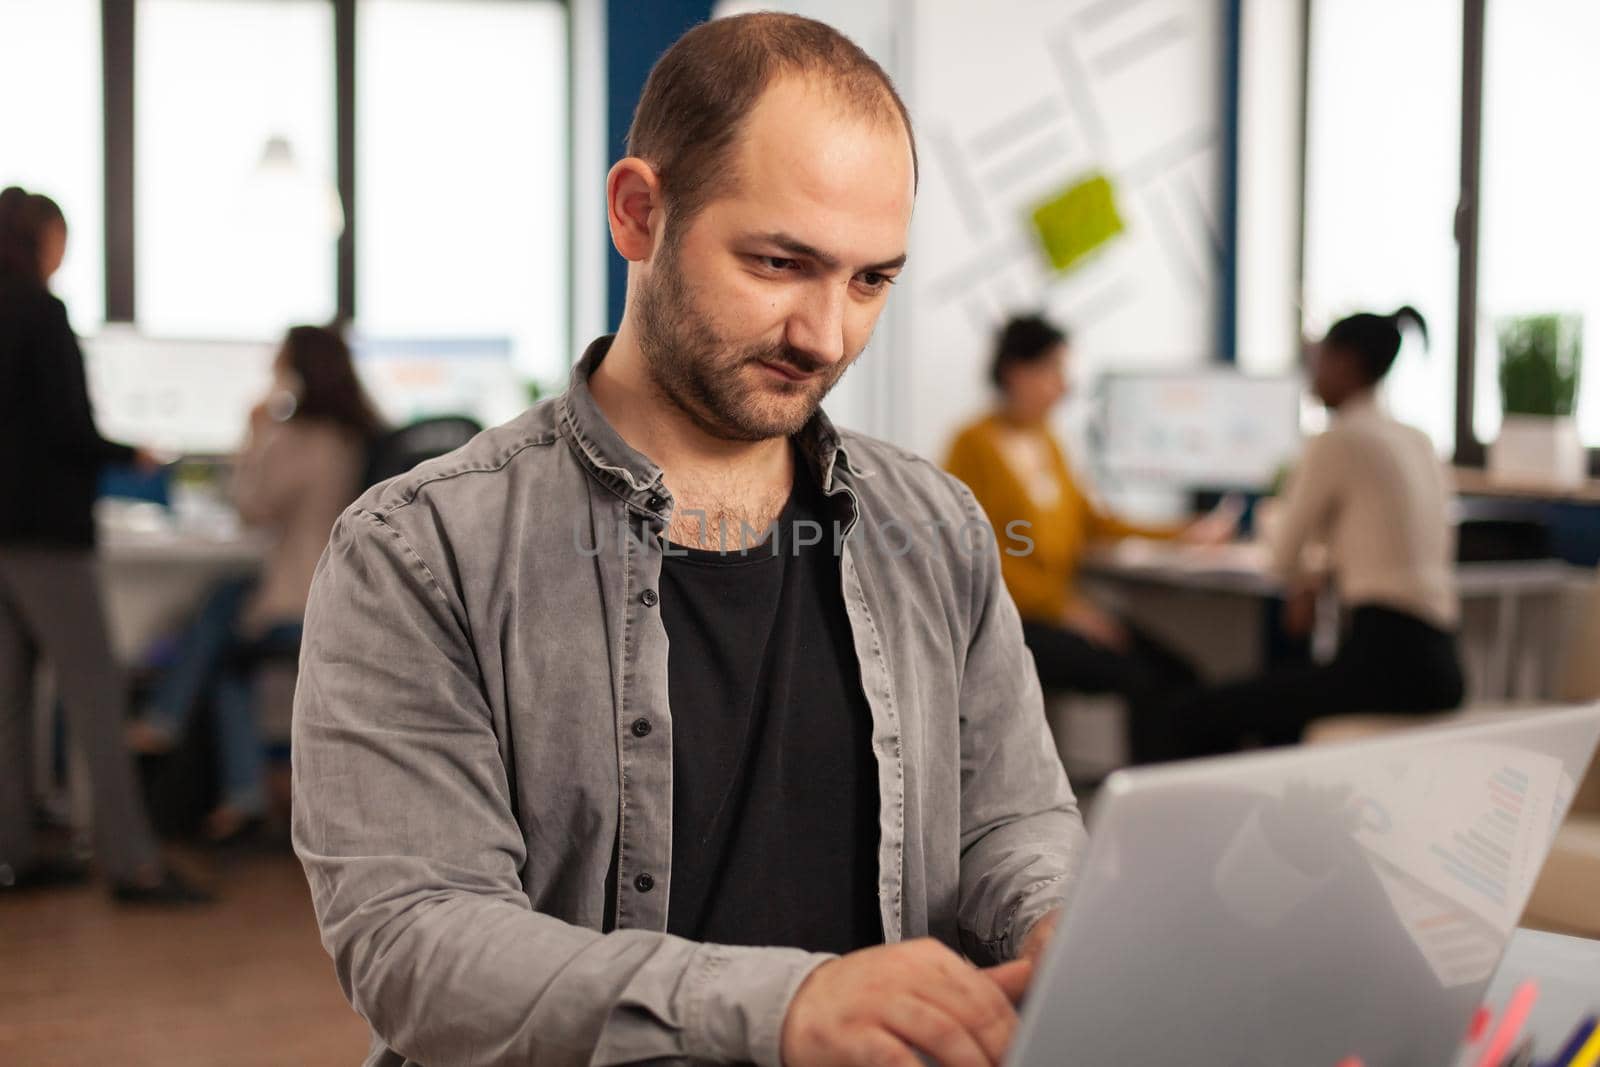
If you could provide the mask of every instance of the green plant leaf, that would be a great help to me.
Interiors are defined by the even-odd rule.
[[[1565,416],[1573,414],[1582,362],[1582,317],[1576,314],[1545,313],[1502,318],[1496,326],[1501,353],[1499,376],[1504,413],[1508,415]]]

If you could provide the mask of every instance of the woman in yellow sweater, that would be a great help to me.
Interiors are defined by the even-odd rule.
[[[1196,682],[1192,668],[1176,654],[1078,594],[1074,579],[1082,556],[1092,544],[1133,536],[1171,538],[1183,534],[1183,527],[1149,526],[1122,521],[1099,508],[1079,486],[1048,423],[1049,412],[1067,395],[1067,339],[1063,331],[1037,316],[1009,320],[999,335],[990,373],[1001,397],[997,409],[963,429],[953,441],[945,467],[970,487],[996,530],[1023,554],[1001,553],[1002,575],[1023,620],[1024,635],[1046,690],[1122,694],[1129,704],[1129,754],[1136,764],[1174,758],[1178,751],[1169,708]]]

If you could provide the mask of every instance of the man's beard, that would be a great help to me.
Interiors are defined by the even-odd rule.
[[[724,440],[759,441],[794,435],[814,416],[822,401],[852,363],[856,352],[830,366],[781,341],[732,350],[697,307],[678,266],[676,244],[669,235],[648,283],[639,287],[639,345],[654,388],[705,432]],[[765,386],[752,381],[748,367],[758,361],[812,375],[807,380],[786,383],[760,370]]]

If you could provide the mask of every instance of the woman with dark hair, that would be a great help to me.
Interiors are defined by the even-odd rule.
[[[1174,758],[1177,744],[1170,720],[1171,703],[1195,683],[1193,668],[1160,643],[1091,602],[1074,587],[1074,580],[1082,555],[1093,545],[1129,537],[1215,539],[1226,536],[1205,520],[1190,527],[1141,525],[1122,520],[1099,508],[1079,485],[1047,420],[1051,411],[1068,393],[1066,366],[1069,350],[1065,333],[1041,317],[1027,316],[1010,319],[998,336],[989,376],[1000,394],[999,408],[960,431],[951,448],[945,466],[970,487],[999,536],[1010,538],[1015,530],[1026,534],[1026,551],[1001,551],[1002,576],[1023,620],[1024,637],[1033,655],[1042,685],[1048,690],[1120,694],[1128,700],[1128,752],[1136,764]]]
[[[246,438],[235,463],[234,500],[243,521],[269,535],[267,553],[258,579],[220,585],[186,634],[177,661],[142,718],[129,726],[129,744],[146,754],[168,750],[182,736],[195,710],[205,705],[214,711],[222,797],[207,819],[207,834],[218,841],[234,836],[264,813],[263,763],[254,707],[253,672],[264,658],[294,653],[313,574],[337,517],[358,493],[368,448],[384,427],[360,383],[347,344],[334,329],[303,325],[290,328],[274,362],[272,390],[252,411]]]
[[[81,881],[87,871],[70,856],[50,854],[35,837],[29,786],[35,660],[50,662],[73,741],[85,757],[92,792],[95,855],[117,898],[125,902],[170,904],[200,901],[206,897],[164,867],[136,785],[132,762],[119,742],[126,704],[124,684],[109,642],[95,567],[93,506],[100,469],[113,463],[154,463],[132,447],[105,440],[95,428],[80,349],[62,302],[48,290],[66,252],[67,227],[61,210],[50,198],[12,186],[0,193],[0,762],[0,889]]]
[[[1336,322],[1311,353],[1311,387],[1334,416],[1329,430],[1310,441],[1290,481],[1269,535],[1275,566],[1288,588],[1285,626],[1294,634],[1308,633],[1322,579],[1308,563],[1307,549],[1316,546],[1326,549],[1326,574],[1336,588],[1349,625],[1332,663],[1280,669],[1258,679],[1210,689],[1185,708],[1181,716],[1190,754],[1230,751],[1248,738],[1267,744],[1296,742],[1314,719],[1347,712],[1434,713],[1458,707],[1464,695],[1456,638],[1459,608],[1454,579],[1454,534],[1446,474],[1426,435],[1389,417],[1379,406],[1375,391],[1400,352],[1403,326],[1412,326],[1426,343],[1426,324],[1416,309],[1406,306],[1389,315],[1357,314]]]

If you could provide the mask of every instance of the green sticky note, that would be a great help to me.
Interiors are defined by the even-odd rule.
[[[1060,193],[1037,207],[1031,215],[1034,227],[1054,268],[1061,273],[1069,270],[1090,253],[1123,231],[1124,224],[1117,210],[1111,181],[1102,174],[1093,174],[1070,185]]]

